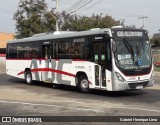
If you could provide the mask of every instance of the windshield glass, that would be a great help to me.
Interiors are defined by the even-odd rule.
[[[135,39],[127,38],[129,39],[124,38],[120,40],[116,40],[116,44],[117,50],[115,54],[115,57],[116,65],[121,68],[124,69],[128,70],[140,68],[146,68],[150,67],[151,63],[151,59],[150,46],[149,41],[142,39]]]

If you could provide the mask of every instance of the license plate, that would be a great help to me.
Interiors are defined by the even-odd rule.
[[[141,85],[137,86],[136,85],[136,89],[142,89],[144,87]]]

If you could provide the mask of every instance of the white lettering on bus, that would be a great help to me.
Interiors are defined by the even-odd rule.
[[[142,37],[143,35],[143,33],[138,31],[118,31],[117,34],[117,36],[122,37]]]

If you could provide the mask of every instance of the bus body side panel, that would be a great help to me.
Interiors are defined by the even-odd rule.
[[[51,75],[50,75],[51,77],[50,78],[52,79],[52,83],[61,84],[69,85],[74,86],[76,86],[76,74],[79,72],[83,73],[87,75],[89,81],[91,82],[93,81],[92,78],[92,67],[91,65],[92,63],[85,61],[76,60],[72,60],[68,59],[70,60],[65,59],[55,60],[53,59],[50,69]]]
[[[57,83],[59,83],[67,85],[71,85],[75,86],[75,70],[74,65],[71,59],[61,59],[57,61],[56,62],[56,67],[57,71],[56,75],[57,73],[56,77]]]
[[[39,61],[35,59],[31,60],[11,60],[7,59],[6,64],[6,73],[9,75],[19,78],[24,79],[25,69],[30,69],[30,70],[32,74],[32,79],[34,80],[41,81],[41,73],[36,71],[37,68],[38,70],[41,66],[39,63]]]
[[[38,60],[38,59],[33,59],[31,61],[30,64],[28,64],[27,66],[30,66],[28,68],[31,69],[32,77],[32,79],[37,81],[42,81],[41,74],[42,74],[41,71],[39,69],[41,69],[41,66],[42,66],[42,60]],[[26,67],[27,68],[27,67]]]
[[[74,71],[73,72],[75,75],[80,72],[84,74],[86,74],[87,77],[90,84],[89,85],[90,89],[91,88],[95,87],[92,85],[94,85],[94,81],[96,81],[92,78],[94,78],[94,73],[93,72],[94,70],[93,69],[95,64],[91,62],[87,61],[73,61],[73,64],[72,62],[73,66],[72,64],[70,68],[71,70],[73,67]],[[75,79],[74,77],[74,81],[72,78],[71,85],[73,85],[75,86],[76,84]]]
[[[17,70],[17,60],[12,60],[6,59],[6,74],[16,77],[18,77],[17,73],[18,75],[18,72],[21,72]]]

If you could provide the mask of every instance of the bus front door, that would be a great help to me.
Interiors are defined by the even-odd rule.
[[[52,80],[52,74],[50,70],[52,65],[51,62],[51,60],[53,56],[53,46],[51,45],[42,45],[42,54],[44,61],[42,63],[42,67],[44,70],[44,72],[42,72],[42,81],[50,83],[52,82],[51,78]]]
[[[106,88],[106,84],[105,73],[106,66],[105,68],[106,64],[106,43],[102,41],[96,41],[98,42],[94,42],[94,62],[98,65],[95,65],[95,83],[96,87],[102,88]]]

